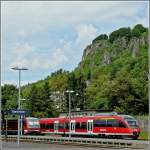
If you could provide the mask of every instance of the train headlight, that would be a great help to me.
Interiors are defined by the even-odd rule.
[[[138,130],[137,129],[133,129],[133,132],[138,132]]]
[[[29,132],[27,131],[29,130],[24,130],[25,133]]]

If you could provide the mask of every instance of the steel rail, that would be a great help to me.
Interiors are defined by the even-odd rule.
[[[148,141],[132,140],[109,139],[105,139],[89,138],[78,138],[74,137],[70,138],[66,137],[61,137],[43,136],[20,136],[20,141],[23,142],[30,142],[39,143],[56,144],[67,144],[76,145],[93,146],[110,147],[128,148],[139,149],[143,149],[148,148]],[[15,141],[17,140],[17,136],[13,135],[9,135],[8,137],[7,135],[7,140],[3,135],[2,140],[11,141]]]

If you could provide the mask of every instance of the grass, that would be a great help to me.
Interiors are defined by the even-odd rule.
[[[140,134],[138,139],[143,140],[148,140],[148,132],[143,132],[143,130]]]

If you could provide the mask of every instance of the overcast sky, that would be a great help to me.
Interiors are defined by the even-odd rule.
[[[22,84],[30,83],[44,78],[52,72],[56,71],[61,68],[71,71],[76,67],[81,60],[84,48],[91,43],[92,40],[97,36],[104,33],[108,34],[121,27],[132,27],[139,23],[148,26],[148,2],[124,1],[126,2],[118,1],[109,1],[105,2],[99,1],[92,2],[88,1],[86,2],[82,1],[70,2],[66,1],[62,2],[50,2],[46,1],[42,2],[38,1],[11,1],[2,1],[2,19],[1,17],[2,25],[2,74],[2,84],[8,83],[18,85],[18,73],[10,69],[11,67],[18,66],[23,66],[28,68],[30,70],[22,72]]]

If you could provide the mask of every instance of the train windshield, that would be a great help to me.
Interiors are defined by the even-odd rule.
[[[138,125],[136,120],[127,120],[128,123],[130,127],[138,127]]]
[[[138,123],[137,122],[133,117],[129,116],[128,117],[124,117],[124,118],[128,123],[130,127],[135,128],[133,127],[138,127]]]
[[[29,128],[40,128],[39,120],[37,119],[28,119],[28,124]]]

